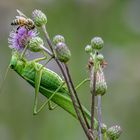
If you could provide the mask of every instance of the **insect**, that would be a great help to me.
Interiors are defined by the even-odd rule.
[[[11,25],[15,26],[18,25],[17,31],[20,27],[24,26],[28,29],[26,30],[31,30],[35,28],[35,24],[34,24],[33,20],[27,17],[26,18],[26,14],[25,16],[21,11],[17,10],[17,11],[19,15],[20,16],[16,16],[16,20],[15,18],[11,23]]]
[[[62,108],[68,112],[73,116],[76,118],[77,118],[71,99],[69,95],[67,87],[64,82],[58,74],[38,63],[33,60],[32,61],[28,61],[20,58],[18,53],[13,53],[12,56],[10,64],[10,68],[17,72],[17,73],[31,85],[35,88],[35,92],[34,111],[33,109],[34,114],[36,114],[40,112],[45,105],[49,104],[50,100],[51,101]],[[48,98],[40,108],[40,109],[37,110],[37,104],[38,102],[37,97],[39,92]],[[86,116],[89,121],[91,116],[88,110],[83,106],[83,109]],[[94,121],[94,126],[97,130],[98,126],[98,123],[96,119]]]

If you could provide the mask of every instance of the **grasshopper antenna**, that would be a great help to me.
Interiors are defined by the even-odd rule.
[[[9,64],[6,70],[6,73],[4,74],[4,78],[1,85],[0,86],[0,94],[2,94],[3,88],[6,81],[7,76],[10,69],[10,65]]]

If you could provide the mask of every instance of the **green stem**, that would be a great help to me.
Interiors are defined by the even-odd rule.
[[[95,102],[96,88],[96,74],[97,70],[96,57],[96,51],[95,53],[95,58],[92,54],[91,56],[94,62],[93,61],[94,64],[92,68],[91,67],[90,72],[91,86],[91,90],[92,98],[91,113],[91,129],[93,133],[94,127],[94,114]]]
[[[101,113],[102,115],[101,110],[101,95],[98,95],[97,99],[98,97],[98,107],[97,111],[98,117],[98,136],[99,140],[102,140],[102,135],[101,130],[102,124],[102,120],[101,115],[102,117]]]
[[[87,120],[86,119],[85,114],[82,112],[81,107],[82,109],[81,104],[80,105],[78,101],[78,103],[80,107],[80,111],[81,111],[84,118],[84,120],[86,120],[84,124],[82,117],[81,119],[81,115],[78,109],[76,104],[75,97],[72,95],[76,93],[75,88],[74,88],[72,83],[68,81],[71,81],[71,79],[68,79],[71,77],[67,77],[62,67],[61,66],[60,62],[59,62],[55,56],[54,49],[53,51],[53,46],[50,39],[47,31],[45,25],[44,26],[43,24],[42,29],[44,33],[48,44],[51,50],[54,57],[54,59],[58,65],[64,77],[67,84],[67,86],[69,90],[70,94],[75,110],[77,114],[77,116],[83,129],[89,140],[92,140],[91,136],[86,126],[85,127],[85,123],[88,124]],[[77,100],[77,97],[76,98]]]
[[[103,140],[107,140],[107,133],[105,133],[107,132],[103,133]]]

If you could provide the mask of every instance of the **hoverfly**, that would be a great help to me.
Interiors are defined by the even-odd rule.
[[[11,25],[15,26],[18,25],[17,32],[19,28],[23,26],[26,26],[24,27],[28,30],[31,30],[35,28],[35,24],[34,24],[33,20],[27,17],[26,18],[26,14],[25,16],[21,11],[17,9],[17,11],[19,15],[20,16],[16,16],[16,20],[15,18],[11,23]]]

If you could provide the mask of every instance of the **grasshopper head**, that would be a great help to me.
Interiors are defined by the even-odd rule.
[[[24,62],[20,59],[20,55],[16,52],[14,52],[13,51],[12,56],[10,63],[10,68],[13,69],[18,72],[21,71],[21,70],[24,66]]]
[[[10,67],[11,69],[15,69],[15,67],[16,67],[19,56],[18,55],[15,51],[13,54],[12,52],[12,57],[10,63]]]

